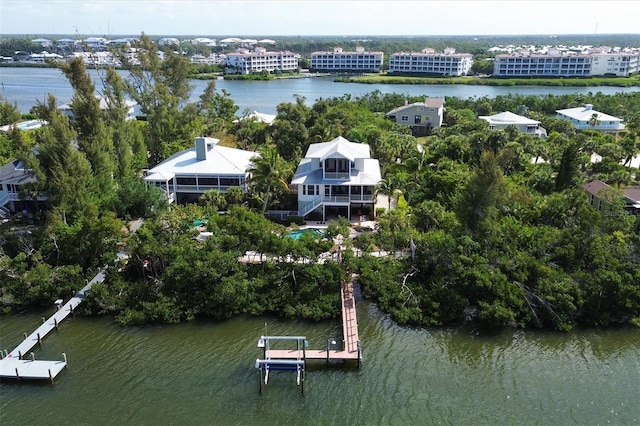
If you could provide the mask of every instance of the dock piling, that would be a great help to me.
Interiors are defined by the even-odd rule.
[[[65,363],[65,369],[69,369],[68,368],[67,356],[66,353],[62,353],[63,358]]]
[[[30,353],[32,361],[35,361],[35,356],[34,352],[32,352]]]
[[[42,347],[42,340],[40,334],[41,333],[37,333],[37,338],[39,346]]]

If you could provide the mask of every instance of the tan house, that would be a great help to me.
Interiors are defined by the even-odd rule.
[[[640,214],[640,186],[629,186],[621,190],[617,190],[605,183],[599,180],[595,180],[584,185],[583,188],[587,193],[589,198],[589,204],[600,212],[613,197],[620,195],[624,202],[624,209],[632,214]]]
[[[399,124],[409,126],[412,130],[413,136],[422,136],[430,134],[433,128],[437,128],[442,126],[443,118],[445,109],[444,106],[445,102],[444,98],[426,98],[424,102],[419,102],[405,105],[394,109],[386,114],[387,118]]]

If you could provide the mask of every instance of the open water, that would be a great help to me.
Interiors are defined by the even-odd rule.
[[[237,114],[241,114],[246,109],[266,113],[275,114],[277,105],[282,102],[294,102],[294,95],[304,96],[308,105],[320,98],[329,98],[342,96],[348,94],[355,98],[376,90],[385,93],[397,93],[415,96],[428,96],[437,97],[452,96],[464,98],[485,96],[492,97],[509,94],[535,95],[580,93],[584,94],[601,92],[605,94],[640,91],[640,87],[623,88],[615,87],[566,87],[520,86],[507,87],[460,85],[416,85],[335,83],[332,77],[313,78],[284,79],[265,81],[236,81],[216,80],[216,87],[219,92],[224,88],[239,107]],[[70,102],[73,95],[71,86],[60,70],[49,68],[22,68],[0,67],[0,94],[11,102],[16,102],[21,112],[26,112],[39,101],[44,103],[48,93],[55,95],[60,104]],[[204,90],[209,81],[192,80],[192,100],[197,100]],[[98,74],[95,70],[90,70],[98,90],[100,89]]]
[[[177,325],[121,328],[108,318],[74,318],[63,324],[58,331],[44,339],[43,348],[35,350],[37,359],[60,359],[63,351],[68,355],[69,369],[61,373],[53,386],[48,383],[4,381],[0,384],[0,425],[24,424],[159,425],[167,424],[264,425],[300,424],[339,425],[523,424],[563,425],[570,424],[640,424],[640,331],[634,328],[578,331],[565,334],[506,329],[489,336],[467,329],[409,328],[397,326],[371,302],[358,301],[359,332],[364,348],[364,362],[359,370],[355,364],[332,364],[327,367],[324,361],[309,362],[303,397],[292,372],[272,373],[268,384],[260,395],[254,361],[262,352],[255,347],[267,321],[269,335],[306,335],[312,349],[326,348],[327,339],[341,340],[339,320],[318,323],[242,317],[220,323],[199,321]],[[31,332],[50,311],[0,317],[0,348],[12,349],[19,342],[23,331]]]

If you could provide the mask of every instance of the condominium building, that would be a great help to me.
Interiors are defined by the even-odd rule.
[[[416,74],[430,74],[435,75],[458,76],[467,75],[471,69],[473,58],[471,54],[467,53],[455,53],[455,49],[449,48],[440,53],[431,48],[426,48],[419,52],[401,52],[395,53],[391,56],[389,64],[389,73]]]
[[[227,54],[225,66],[228,74],[245,74],[258,73],[264,71],[271,73],[278,71],[293,71],[298,69],[298,56],[294,53],[288,51],[276,52],[268,52],[263,48],[259,47],[252,51],[245,49],[237,49],[235,53],[231,53]]]
[[[640,52],[636,52],[632,53],[596,53],[592,55],[591,75],[616,76],[628,76],[633,74],[637,74],[640,70]]]
[[[503,54],[495,56],[494,69],[494,76],[543,76],[547,77],[560,76],[591,76],[592,56],[587,54],[568,54],[558,53],[534,54],[527,51],[521,51],[516,54]]]
[[[342,71],[359,72],[380,72],[384,57],[384,52],[371,52],[367,51],[362,47],[357,47],[355,51],[343,51],[341,47],[336,47],[332,52],[324,51],[313,52],[311,55],[311,70],[315,71],[336,72]]]

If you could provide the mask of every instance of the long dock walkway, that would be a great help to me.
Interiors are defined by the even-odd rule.
[[[94,284],[104,281],[106,269],[102,269],[94,278],[65,304],[61,307],[39,327],[22,341],[17,347],[3,357],[0,361],[0,377],[8,378],[27,379],[48,379],[52,381],[66,366],[66,355],[64,355],[64,361],[36,361],[33,357],[30,359],[23,359],[35,346],[41,344],[43,338],[53,330],[56,329],[61,322],[74,312],[83,299]]]
[[[30,359],[24,359],[25,355],[37,345],[41,344],[43,338],[52,331],[78,307],[94,284],[102,283],[105,279],[108,266],[104,266],[85,286],[32,333],[28,336],[14,349],[10,352],[0,351],[0,377],[4,378],[25,379],[48,379],[52,382],[57,375],[67,366],[66,354],[62,353],[64,361],[54,361],[36,360],[33,352]],[[144,224],[144,219],[138,219],[130,224],[131,233],[135,232]],[[118,259],[123,259],[127,256],[125,249],[117,254]]]

